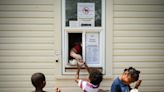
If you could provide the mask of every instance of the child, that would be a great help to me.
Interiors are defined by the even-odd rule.
[[[31,81],[34,87],[35,87],[35,91],[33,92],[45,92],[47,91],[43,91],[44,86],[45,88],[46,83],[46,79],[44,74],[42,73],[34,73],[31,77]],[[60,91],[57,87],[56,92],[60,92]]]
[[[94,69],[91,71],[88,67],[86,63],[84,61],[84,65],[87,70],[89,74],[89,78],[87,79],[90,81],[85,81],[81,79],[79,79],[80,66],[77,64],[78,68],[75,81],[78,83],[78,87],[79,85],[81,89],[85,92],[98,92],[99,90],[99,86],[101,82],[103,79],[103,75],[99,70],[95,69]]]
[[[140,87],[141,81],[142,80],[138,80],[139,78],[140,71],[139,71],[132,67],[127,68],[129,69],[124,69],[124,70],[123,74],[119,77],[116,78],[113,82],[111,88],[111,92],[131,92],[129,91],[133,89],[130,87],[130,85],[131,83],[136,82],[135,89],[138,89],[139,85]]]

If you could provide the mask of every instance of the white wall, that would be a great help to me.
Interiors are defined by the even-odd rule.
[[[55,86],[55,80],[54,76],[55,76],[57,70],[56,69],[57,64],[55,62],[56,57],[55,56],[55,47],[57,43],[55,43],[55,33],[57,30],[57,25],[55,21],[55,15],[57,8],[57,4],[56,0],[0,0],[0,92],[29,92],[35,89],[32,87],[30,78],[33,73],[36,72],[42,72],[46,75],[47,81],[46,90],[53,92],[54,92]]]
[[[121,73],[125,67],[132,66],[133,66],[137,69],[141,70],[141,79],[143,79],[143,82],[141,86],[140,91],[145,92],[164,92],[164,39],[164,1],[162,0],[114,0],[114,40],[113,62],[113,72],[115,77]]]
[[[31,75],[35,72],[43,72],[46,76],[47,80],[47,84],[45,90],[50,92],[54,92],[56,86],[61,88],[63,92],[79,92],[80,88],[78,88],[72,77],[70,78],[61,78],[57,79],[54,77],[60,74],[61,65],[60,67],[61,62],[57,63],[55,61],[57,57],[55,54],[58,49],[60,54],[61,48],[61,5],[61,0],[0,0],[0,92],[29,92],[35,89],[31,85],[30,79]],[[109,54],[113,53],[113,73],[114,77],[120,75],[125,67],[133,66],[141,71],[141,79],[144,79],[140,89],[141,92],[164,92],[164,29],[164,0],[114,0],[110,2],[113,3],[113,7],[107,6],[108,10],[112,9],[113,13],[106,12],[111,16],[113,16],[113,22],[107,22],[107,33],[113,33],[113,48],[113,52],[106,52]],[[110,86],[113,80],[105,79],[101,85],[102,88],[106,89],[110,88]],[[106,16],[109,21],[112,19],[107,16]],[[111,41],[110,38],[106,40]],[[114,30],[110,30],[111,27]]]

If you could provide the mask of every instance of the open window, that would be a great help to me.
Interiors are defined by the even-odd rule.
[[[68,60],[68,64],[66,65],[72,66],[76,66],[78,62],[75,58],[75,57],[72,56],[72,52],[73,54],[76,53],[78,55],[80,55],[78,56],[82,59],[80,60],[83,60],[83,56],[84,57],[82,53],[83,53],[82,46],[83,48],[82,44],[83,46],[82,39],[82,33],[68,33],[68,47],[69,45],[68,50],[68,58],[69,56]]]
[[[75,52],[76,51],[79,55],[81,55],[82,60],[86,62],[87,63],[89,67],[96,68],[98,68],[103,71],[104,74],[105,72],[105,19],[104,21],[105,15],[104,7],[105,0],[62,0],[62,5],[63,7],[62,12],[63,18],[62,16],[63,21],[62,29],[62,43],[63,49],[62,53],[63,67],[63,74],[74,74],[77,68],[75,58],[71,56],[71,51],[75,49],[72,48],[76,48]],[[104,4],[103,6],[101,5]]]

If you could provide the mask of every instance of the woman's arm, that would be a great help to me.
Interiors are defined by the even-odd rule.
[[[74,48],[73,47],[70,51],[70,56],[77,60],[82,60],[82,58],[80,54],[77,54],[77,50]]]

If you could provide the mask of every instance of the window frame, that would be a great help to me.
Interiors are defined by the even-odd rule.
[[[107,0],[101,0],[102,3],[101,4],[102,11],[101,15],[102,13],[101,18],[101,27],[81,27],[75,28],[67,27],[65,22],[66,18],[65,11],[65,6],[66,8],[65,1],[67,0],[62,0],[62,33],[61,31],[62,35],[61,33],[62,37],[62,74],[74,74],[74,72],[67,72],[65,71],[67,60],[68,62],[68,34],[71,33],[82,33],[82,35],[86,35],[84,34],[88,32],[90,33],[91,32],[95,32],[97,33],[98,31],[99,35],[99,40],[101,43],[99,49],[100,47],[100,52],[99,50],[100,56],[100,60],[102,68],[103,70],[101,71],[105,74],[106,69],[105,62],[106,64],[105,59],[106,61],[105,57],[106,59],[105,50],[105,45],[106,47],[105,42],[106,42],[105,39],[106,38],[105,35],[106,37],[105,32],[105,13],[106,15],[105,10],[105,1]],[[85,43],[84,39],[85,39],[85,36],[83,36],[84,38],[82,38],[83,42],[83,53],[85,53],[84,49]],[[84,57],[86,56],[84,55],[83,55]]]

